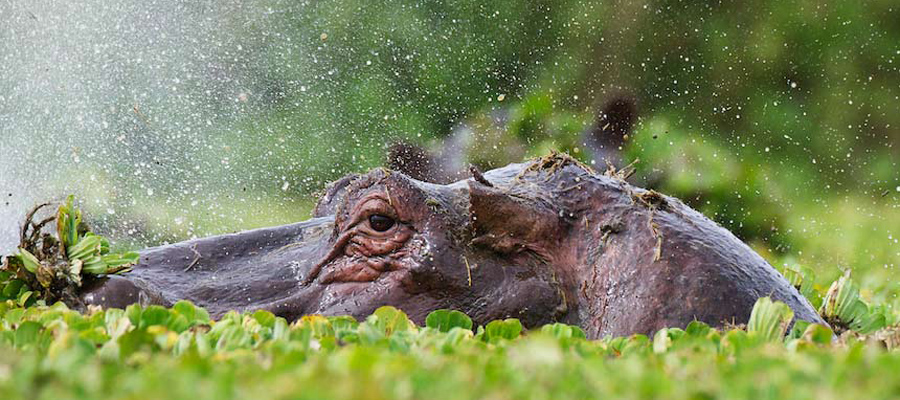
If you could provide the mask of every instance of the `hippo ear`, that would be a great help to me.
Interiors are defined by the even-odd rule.
[[[596,120],[591,132],[592,139],[599,144],[605,144],[611,146],[620,146],[624,140],[624,137],[632,131],[637,114],[636,103],[634,99],[628,96],[622,95],[618,95],[608,100],[604,105],[596,117]]]
[[[328,185],[313,211],[313,217],[322,217],[335,214],[338,207],[346,196],[347,190],[350,184],[360,176],[356,174],[350,174]]]
[[[391,146],[388,153],[387,162],[387,167],[393,170],[401,172],[414,179],[426,182],[436,182],[438,173],[437,168],[437,164],[432,154],[424,148],[420,146],[404,142],[400,142]]]
[[[473,244],[487,246],[498,252],[505,253],[519,252],[525,250],[533,251],[546,257],[558,245],[565,227],[565,223],[550,203],[539,198],[531,198],[509,194],[502,190],[482,183],[477,180],[469,180],[471,227],[473,231]]]
[[[627,135],[632,131],[637,115],[637,110],[635,100],[627,95],[619,95],[608,100],[598,112],[593,126],[584,133],[585,144],[590,150],[596,161],[602,165],[607,162],[621,168],[621,158],[620,149],[624,145]]]

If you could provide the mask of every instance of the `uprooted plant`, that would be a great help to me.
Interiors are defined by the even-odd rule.
[[[74,197],[70,195],[54,214],[40,220],[34,220],[40,211],[50,207],[50,203],[38,205],[28,213],[21,231],[19,248],[17,254],[4,257],[0,266],[0,300],[14,300],[24,307],[40,301],[50,304],[60,300],[70,304],[80,304],[76,291],[84,282],[98,276],[125,272],[138,262],[139,253],[111,254],[109,241],[104,237],[94,234],[83,220],[81,211],[74,206]],[[46,231],[54,221],[56,229],[55,234]]]

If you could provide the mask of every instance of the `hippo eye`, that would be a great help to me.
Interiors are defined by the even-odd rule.
[[[382,215],[378,214],[374,214],[369,217],[369,223],[372,229],[378,232],[384,232],[390,229],[395,223],[394,219],[387,216]]]

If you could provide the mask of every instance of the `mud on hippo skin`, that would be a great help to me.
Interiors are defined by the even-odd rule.
[[[305,314],[350,315],[362,319],[383,304],[402,308],[420,325],[431,310],[445,308],[461,309],[482,324],[497,318],[517,317],[530,327],[557,321],[582,326],[590,337],[652,332],[666,326],[684,326],[695,319],[714,325],[746,322],[756,298],[767,295],[790,305],[797,318],[824,324],[806,300],[776,270],[732,234],[676,199],[634,187],[614,176],[601,175],[565,155],[555,154],[526,163],[512,165],[448,185],[429,184],[383,169],[343,178],[330,186],[315,209],[313,220],[296,224],[201,239],[145,250],[140,263],[130,274],[87,289],[84,298],[88,303],[120,307],[133,301],[168,305],[180,299],[188,299],[219,315],[228,310],[266,309],[292,320]]]

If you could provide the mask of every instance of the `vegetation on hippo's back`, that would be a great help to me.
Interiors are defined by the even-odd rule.
[[[60,205],[56,213],[40,221],[33,221],[38,212],[50,204],[39,205],[29,212],[21,231],[21,239],[18,254],[4,257],[0,272],[0,301],[14,299],[19,305],[27,306],[39,301],[49,304],[58,300],[77,302],[75,291],[82,285],[84,277],[125,272],[138,262],[139,253],[111,254],[109,241],[105,238],[90,232],[90,228],[84,223],[81,211],[74,206],[74,196],[69,196],[64,204]],[[44,228],[55,221],[56,235],[44,232]]]

